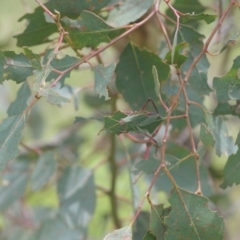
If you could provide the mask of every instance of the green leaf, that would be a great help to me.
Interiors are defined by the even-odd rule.
[[[187,26],[181,26],[179,27],[178,38],[178,43],[185,42],[189,44],[188,51],[188,57],[181,67],[181,71],[183,75],[184,76],[189,69],[189,68],[194,61],[195,58],[199,55],[202,50],[204,46],[203,41],[204,36],[196,31],[192,28]],[[198,62],[194,68],[190,76],[188,81],[190,85],[193,89],[195,91],[200,95],[207,95],[211,92],[211,88],[209,86],[207,81],[208,79],[207,73],[208,74],[209,63],[205,54],[204,54],[200,60]],[[192,2],[191,5],[193,5]]]
[[[87,10],[93,12],[97,12],[104,7],[105,7],[112,1],[110,0],[100,0],[102,1],[96,0],[90,0],[92,1],[86,0],[80,0],[82,1],[76,0],[71,0],[71,2],[69,5],[69,0],[49,0],[49,2],[45,5],[52,11],[56,10],[55,9],[60,12],[62,17],[65,16],[67,16],[71,18],[77,18],[80,14],[82,11]]]
[[[174,49],[174,56],[172,56],[172,50],[167,53],[165,57],[166,63],[170,65],[173,64],[177,66],[177,68],[181,68],[180,67],[185,61],[188,57],[180,53],[181,51],[179,50],[182,50],[189,45],[187,44],[189,43],[183,42],[178,44],[177,44]],[[173,63],[172,61],[173,58]]]
[[[132,236],[131,229],[130,227],[123,227],[123,228],[115,230],[114,231],[113,233],[110,233],[106,236],[105,236],[103,240],[132,240]]]
[[[229,101],[231,98],[232,97],[228,94],[233,90],[235,89],[236,91],[236,86],[239,86],[240,82],[240,76],[239,72],[240,66],[240,56],[238,56],[233,62],[233,64],[231,68],[225,76],[221,77],[215,77],[213,80],[213,86],[216,91],[217,99],[219,103],[221,103]]]
[[[42,96],[45,97],[50,104],[57,105],[64,103],[68,103],[70,102],[69,99],[62,96],[58,93],[53,90],[54,89],[48,88],[43,89],[45,88],[41,89],[37,92]]]
[[[10,51],[0,52],[0,83],[1,83],[5,80],[10,80],[10,79],[16,82],[16,83],[20,83],[26,80],[27,77],[33,75],[33,71],[36,69],[41,69],[41,65],[40,63],[39,56],[33,53],[25,48],[26,55],[22,54],[24,53],[17,54],[14,52]]]
[[[161,88],[160,90],[160,85],[159,81],[158,74],[157,70],[155,66],[152,66],[152,70],[154,81],[155,89],[154,87],[156,95],[159,96],[160,92]]]
[[[148,233],[144,236],[143,240],[156,240],[156,237],[152,234],[150,232],[146,232]]]
[[[50,64],[53,68],[59,71],[63,71],[67,69],[71,66],[78,62],[79,60],[78,58],[67,55],[60,59],[53,59]],[[46,79],[46,81],[50,81],[57,78],[59,75],[58,73],[51,71],[53,72],[50,72]],[[64,85],[64,83],[65,79],[70,77],[71,72],[67,72],[61,79],[60,82],[62,88]],[[49,50],[45,55],[46,56],[48,56],[48,54],[53,50]],[[44,62],[45,63],[47,62],[47,58],[45,56]]]
[[[239,37],[240,33],[240,32],[235,33],[232,37],[231,35],[231,37],[227,42],[222,48],[219,53],[221,53],[229,47],[230,47],[236,44],[237,41],[235,40]]]
[[[215,21],[217,16],[218,15],[215,15],[203,13],[195,14],[194,12],[192,13],[186,14],[182,16],[181,17],[182,22],[184,23],[189,22],[193,22],[195,20],[202,20],[206,22],[208,24],[209,24]]]
[[[68,167],[64,170],[63,174],[60,178],[57,185],[57,190],[59,198],[60,204],[60,213],[63,218],[67,224],[71,228],[76,228],[80,227],[84,228],[87,227],[90,220],[94,212],[96,203],[95,188],[92,172],[90,170],[78,167],[77,165],[73,167]]]
[[[223,182],[220,186],[220,187],[224,189],[228,187],[230,187],[234,184],[238,185],[239,183],[240,185],[240,173],[239,175],[240,167],[240,160],[239,162],[240,156],[240,148],[235,155],[230,156],[228,160],[224,169]]]
[[[170,72],[170,67],[166,64],[156,55],[150,52],[145,49],[141,50],[136,46],[132,44],[128,44],[122,53],[120,59],[119,63],[117,64],[116,71],[117,76],[116,81],[116,85],[118,89],[123,96],[125,101],[130,105],[133,110],[139,110],[146,102],[150,98],[154,100],[159,101],[156,95],[155,90],[155,86],[152,71],[152,66],[156,67],[160,82],[167,80]]]
[[[29,13],[20,18],[19,21],[21,21],[25,19],[28,20],[29,23],[23,33],[19,34],[15,36],[17,39],[17,46],[21,47],[22,46],[33,46],[48,42],[50,41],[48,37],[55,32],[57,32],[57,28],[56,24],[48,23],[46,21],[43,13],[43,9],[41,7],[37,7],[34,12],[29,14]]]
[[[30,240],[51,240],[55,239],[60,240],[82,240],[86,239],[85,232],[81,229],[72,229],[68,228],[61,218],[57,217],[59,218],[48,219],[44,220],[42,224],[38,230],[31,236]]]
[[[99,94],[100,97],[104,96],[106,101],[107,100],[109,99],[108,93],[107,86],[111,81],[113,77],[115,68],[115,64],[113,63],[106,67],[104,67],[101,65],[99,65],[93,68],[94,73],[94,77],[95,83],[94,88],[95,92]]]
[[[238,148],[234,143],[233,138],[230,136],[229,136],[227,127],[224,121],[222,121],[221,117],[216,117],[209,114],[206,114],[206,122],[209,130],[213,136],[215,140],[215,144],[216,154],[219,156],[224,153],[227,156],[229,156],[236,153],[238,149]]]
[[[148,212],[142,211],[139,214],[132,227],[132,240],[136,240],[143,239],[143,238],[146,234],[148,230],[149,222],[150,217]]]
[[[181,188],[191,191],[196,191],[197,182],[195,170],[196,168],[195,159],[192,157],[184,160],[180,160],[173,156],[168,154],[167,153],[165,157],[166,163],[168,168],[175,180]],[[148,175],[150,175],[146,177],[151,180],[154,173],[155,173],[160,164],[160,160],[153,159],[152,157],[147,160],[142,160],[135,165],[135,168],[139,171],[141,171]],[[157,178],[155,186],[157,190],[162,191],[169,192],[172,186],[172,185],[165,173],[162,171]],[[201,181],[203,188],[203,193],[206,195],[211,195],[212,191],[209,184],[208,173],[206,169],[202,166],[200,166],[200,175]],[[177,144],[172,147],[174,148],[169,150],[170,154],[174,153],[178,156],[183,158],[187,156],[186,150],[181,148],[179,150]],[[184,155],[182,157],[181,154],[183,151]]]
[[[172,6],[177,10],[181,12],[186,14],[187,13],[192,13],[197,14],[203,12],[205,10],[203,6],[200,4],[198,0],[186,0],[182,1],[180,0],[176,0]],[[168,8],[166,12],[167,15],[173,19],[176,20],[176,17],[172,10],[173,9]],[[184,21],[184,17],[183,18],[181,15],[180,20]]]
[[[236,104],[229,104],[228,102],[218,103],[217,107],[214,110],[214,115],[232,115],[240,117],[240,105],[238,101],[237,102]]]
[[[213,135],[212,136],[211,132],[208,131],[207,127],[203,124],[201,124],[200,133],[200,137],[199,135],[201,142],[202,140],[203,145],[207,148],[209,147],[213,147],[215,142]]]
[[[21,114],[27,107],[27,101],[31,95],[31,92],[29,86],[27,82],[24,82],[19,89],[17,93],[17,96],[14,102],[11,103],[9,107],[7,112],[9,117]]]
[[[123,1],[109,13],[108,19],[108,23],[113,26],[116,27],[120,27],[128,24],[132,22],[134,22],[144,15],[153,4],[155,0],[147,0],[149,1],[141,0],[126,0],[124,1]]]
[[[50,73],[51,73],[52,69],[53,68],[49,65],[45,65],[42,70],[39,70],[35,71],[35,77],[34,81],[33,90],[34,91],[38,92],[45,87],[46,83],[46,80]]]
[[[222,240],[224,232],[224,224],[223,219],[218,216],[216,212],[211,211],[207,205],[208,199],[204,197],[179,189],[177,190],[173,189],[170,196],[169,201],[171,205],[172,210],[169,216],[165,218],[165,222],[167,226],[167,230],[166,237],[167,240],[180,239],[197,239],[201,240],[206,239]]]
[[[23,115],[18,115],[4,119],[2,123],[0,125],[0,172],[4,169],[7,162],[17,157],[18,153],[19,155],[18,145],[22,137],[22,131],[24,127],[25,117],[24,113]]]
[[[158,240],[165,239],[166,227],[164,223],[164,218],[170,214],[171,208],[163,208],[163,204],[155,205],[152,204],[151,207],[151,212],[150,227],[150,231],[156,238],[156,240]]]
[[[22,197],[25,191],[27,183],[28,177],[25,171],[21,171],[17,170],[19,171],[11,171],[3,175],[2,179],[2,183],[0,187],[0,210],[2,211],[9,207],[10,206],[17,200]]]
[[[104,129],[105,129],[113,133],[118,134],[125,133],[130,131],[139,132],[146,130],[150,133],[152,133],[163,120],[160,116],[159,114],[150,113],[146,112],[141,112],[135,113],[128,115],[120,111],[116,111],[113,116],[108,116],[104,118]]]
[[[80,49],[84,47],[92,47],[96,48],[99,44],[103,42],[107,42],[107,43],[113,38],[122,32],[121,30],[113,28],[110,26],[102,19],[98,16],[93,13],[87,11],[83,11],[78,19],[74,20],[65,17],[60,20],[64,23],[65,27],[65,30],[69,32],[69,36],[74,47]]]
[[[49,180],[52,176],[56,168],[56,162],[54,158],[54,153],[50,151],[51,152],[45,152],[41,155],[37,161],[36,167],[35,168],[32,174],[31,179],[31,187],[33,191],[36,191],[42,188]]]

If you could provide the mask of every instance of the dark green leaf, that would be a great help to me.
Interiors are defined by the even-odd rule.
[[[146,232],[148,233],[144,236],[143,240],[156,240],[156,237],[152,234],[150,232]]]
[[[216,153],[219,157],[223,153],[227,156],[229,156],[237,152],[238,148],[234,143],[233,139],[230,135],[229,137],[228,130],[226,124],[222,121],[221,117],[216,117],[209,114],[207,114],[206,117],[206,122],[209,130],[213,136],[215,140],[215,145]]]
[[[54,153],[52,152],[44,152],[39,158],[37,162],[36,166],[33,172],[31,179],[31,187],[33,191],[36,191],[42,188],[48,181],[53,174],[55,170],[56,166],[56,162],[54,158]]]
[[[63,71],[65,70],[79,61],[79,59],[74,57],[72,57],[68,55],[67,54],[64,58],[58,59],[53,59],[50,64],[53,68],[59,71]],[[46,81],[50,81],[57,78],[60,75],[57,73],[52,71],[48,76],[46,79]],[[60,82],[62,88],[64,85],[64,83],[65,79],[70,77],[71,72],[67,72],[61,79]],[[45,56],[47,56],[50,51],[52,50],[48,50]],[[48,62],[47,61],[46,57],[44,60],[44,63]]]
[[[95,92],[99,94],[100,97],[104,96],[106,101],[107,100],[109,99],[108,93],[107,86],[111,81],[113,77],[115,68],[115,64],[112,64],[104,68],[102,65],[99,65],[93,68],[94,73],[94,77],[95,83],[94,88]]]
[[[150,133],[152,133],[163,120],[160,116],[159,114],[145,112],[141,112],[135,113],[128,115],[122,112],[118,111],[116,112],[115,112],[113,116],[108,116],[104,118],[104,129],[116,134],[125,133],[130,131],[139,132],[146,130]]]
[[[239,72],[240,64],[240,56],[238,56],[233,62],[233,64],[231,68],[227,74],[225,76],[221,77],[215,77],[213,80],[213,86],[216,91],[218,102],[221,103],[229,101],[232,98],[229,96],[229,92],[233,90],[237,86],[239,86],[240,82],[240,76]]]
[[[143,239],[147,232],[149,227],[149,223],[150,217],[148,212],[141,211],[139,214],[132,227],[132,240],[136,240]]]
[[[112,0],[90,0],[92,1],[86,0],[80,0],[82,1],[76,0],[71,0],[71,2],[68,1],[70,0],[49,0],[49,1],[46,5],[50,10],[54,11],[55,9],[60,12],[62,17],[65,16],[67,16],[71,18],[75,18],[79,16],[82,11],[87,10],[92,12],[96,12],[100,10],[102,8],[108,5],[111,1]]]
[[[24,32],[15,36],[17,39],[17,46],[32,46],[40,44],[49,42],[50,41],[48,37],[55,32],[57,32],[57,28],[56,24],[48,23],[46,21],[43,13],[43,9],[41,7],[37,7],[34,12],[29,14],[29,13],[20,18],[19,21],[21,21],[25,19],[29,21],[29,23]]]
[[[195,14],[194,12],[192,13],[190,13],[182,16],[181,19],[183,23],[189,22],[193,22],[195,20],[202,20],[206,22],[208,24],[209,24],[215,21],[215,20],[217,16],[218,15],[212,15],[204,13]]]
[[[67,224],[71,228],[77,228],[81,227],[83,228],[87,227],[93,213],[94,213],[96,201],[95,192],[95,187],[92,173],[90,170],[78,167],[77,165],[73,167],[67,167],[58,182],[57,189],[58,194],[60,202],[60,213],[63,218]]]
[[[239,175],[240,167],[240,150],[238,150],[236,154],[229,157],[229,158],[224,169],[224,178],[223,183],[219,186],[224,189],[228,187],[230,187],[234,184],[240,184],[240,173]]]
[[[1,52],[0,55],[0,82],[1,84],[4,80],[8,80],[10,79],[16,82],[16,83],[20,83],[26,80],[27,77],[33,75],[33,71],[36,69],[41,69],[41,65],[40,63],[39,56],[33,53],[25,48],[25,56],[23,53],[17,54],[16,53],[11,51]]]
[[[118,27],[126,25],[137,20],[145,14],[149,8],[153,5],[154,1],[152,0],[144,1],[146,0],[124,0],[116,7],[109,13],[108,22],[111,26]]]
[[[150,231],[156,238],[156,240],[160,240],[165,239],[166,227],[164,223],[164,217],[168,216],[171,210],[171,208],[163,208],[163,204],[158,204],[160,205],[151,205],[151,212],[150,227]]]
[[[183,0],[185,1],[180,0],[176,0],[172,6],[177,10],[181,12],[186,14],[187,13],[192,13],[196,14],[200,13],[204,11],[204,7],[200,4],[198,0]],[[176,20],[176,17],[172,9],[168,8],[166,14],[173,19]],[[181,16],[180,21],[182,18]]]
[[[122,32],[121,30],[117,29],[115,29],[110,26],[102,19],[98,16],[93,13],[87,11],[83,11],[80,16],[77,20],[73,20],[66,17],[64,17],[61,21],[64,23],[66,31],[67,31],[69,32],[69,36],[74,47],[80,49],[84,47],[97,47],[100,43],[104,42],[108,42],[113,38]]]
[[[172,240],[173,239],[196,239],[207,240],[211,239],[218,240],[222,240],[224,232],[224,224],[223,219],[218,216],[216,212],[212,212],[207,206],[208,200],[207,198],[179,189],[177,190],[173,189],[170,196],[169,201],[171,205],[172,210],[169,216],[165,218],[165,222],[167,227],[166,239]]]
[[[207,127],[203,124],[201,124],[200,133],[200,137],[199,135],[201,142],[202,140],[203,145],[207,148],[209,147],[213,147],[215,142],[213,135],[212,136],[211,132],[208,131]]]
[[[127,240],[132,240],[132,236],[131,229],[130,227],[123,227],[123,228],[116,230],[112,233],[110,233],[106,236],[105,236],[103,240],[124,240],[122,239]]]
[[[29,98],[31,94],[31,92],[29,86],[27,82],[24,82],[20,88],[17,93],[17,96],[14,102],[11,103],[9,107],[7,112],[9,117],[17,115],[23,113],[23,112],[27,107],[27,101]]]
[[[129,44],[124,50],[121,55],[120,60],[117,66],[116,71],[117,76],[116,80],[116,84],[118,89],[123,96],[126,102],[130,105],[133,110],[139,110],[144,104],[150,98],[154,100],[159,101],[156,95],[155,90],[155,86],[152,71],[152,66],[156,67],[160,83],[168,79],[170,70],[169,66],[162,61],[158,56],[150,52],[145,49],[141,50],[136,46]]]
[[[180,26],[178,34],[178,43],[185,42],[189,44],[188,51],[188,57],[181,67],[181,69],[183,76],[184,76],[193,62],[195,58],[199,55],[202,50],[203,46],[204,46],[203,41],[204,36],[199,33],[192,28],[187,26]],[[209,63],[206,56],[207,55],[203,55],[194,68],[190,76],[188,81],[191,87],[200,95],[207,95],[211,92],[211,88],[209,86],[207,81],[208,79],[207,72],[208,74]],[[191,5],[193,5],[192,2]]]
[[[232,115],[240,117],[240,104],[238,102],[235,104],[229,104],[228,102],[224,102],[222,103],[218,103],[218,104],[214,111],[214,115]]]
[[[22,137],[22,131],[24,127],[25,117],[25,115],[21,114],[23,115],[18,115],[4,119],[3,121],[0,125],[0,172],[4,169],[7,162],[17,157],[18,153],[19,153],[18,146],[19,143]]]
[[[184,63],[187,58],[187,56],[184,56],[186,55],[180,53],[184,48],[188,46],[188,43],[184,42],[177,44],[174,49],[174,56],[172,56],[172,50],[168,52],[166,56],[165,57],[166,63],[170,65],[173,64],[177,66],[177,68],[181,68],[179,67]],[[173,62],[172,60],[173,58]]]

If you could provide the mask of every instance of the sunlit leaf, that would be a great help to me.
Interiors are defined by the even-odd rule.
[[[22,131],[24,127],[25,116],[23,113],[22,115],[18,115],[14,116],[4,119],[2,123],[0,125],[0,172],[4,169],[7,162],[17,157],[18,153],[19,155],[18,145],[22,137]]]
[[[153,5],[154,1],[152,0],[144,1],[146,0],[124,0],[116,7],[109,13],[108,22],[111,26],[118,27],[123,26],[135,21],[145,14],[149,8]]]
[[[90,220],[95,209],[96,200],[95,191],[95,187],[92,173],[90,170],[78,167],[77,165],[73,167],[67,167],[58,182],[57,189],[58,194],[60,202],[60,213],[63,218],[67,224],[71,228],[76,228],[80,227],[84,228],[88,226]]]
[[[27,82],[24,82],[17,92],[17,96],[14,102],[11,103],[9,107],[7,112],[9,117],[23,113],[23,112],[27,107],[27,101],[29,98],[31,94],[31,92],[29,86]]]
[[[221,118],[222,117],[216,117],[209,114],[207,114],[206,117],[206,122],[209,130],[213,136],[215,141],[215,144],[216,154],[219,156],[224,153],[227,156],[229,156],[236,153],[238,149],[238,148],[234,143],[233,138],[230,136],[229,136],[227,127],[225,123]]]
[[[110,26],[102,19],[98,16],[93,13],[87,11],[83,11],[78,19],[74,20],[64,17],[61,21],[64,23],[66,31],[70,32],[69,33],[69,36],[74,47],[80,49],[84,47],[97,47],[100,43],[104,42],[108,42],[115,36],[116,36],[122,32],[118,29],[113,28]]]
[[[189,22],[193,22],[195,20],[202,20],[206,22],[208,24],[209,24],[215,21],[217,16],[218,15],[214,15],[203,13],[196,14],[194,13],[188,13],[190,14],[186,14],[181,17],[182,22],[184,23]]]
[[[36,191],[42,188],[48,181],[53,174],[55,170],[56,166],[56,162],[54,158],[54,153],[52,152],[46,152],[42,154],[37,161],[37,163],[34,170],[32,174],[31,181],[31,187],[33,191]]]
[[[51,88],[47,88],[43,89],[45,88],[38,90],[39,95],[45,97],[50,104],[58,105],[64,103],[68,103],[70,102],[69,99],[62,96],[58,93],[52,89]]]
[[[213,86],[216,91],[217,98],[219,103],[221,103],[229,101],[231,98],[231,91],[237,88],[235,87],[240,85],[240,56],[238,56],[233,62],[233,64],[231,68],[225,76],[221,77],[215,77],[213,80]]]
[[[160,83],[164,81],[168,78],[170,71],[170,67],[166,64],[156,55],[146,50],[147,49],[141,50],[136,46],[129,43],[122,53],[120,59],[119,63],[117,64],[116,71],[117,76],[116,80],[116,84],[118,89],[123,96],[125,101],[130,105],[133,110],[139,110],[149,98],[158,101],[155,91],[155,86],[152,71],[152,66],[156,67]]]
[[[240,32],[238,32],[232,36],[231,37],[227,42],[222,48],[219,53],[221,53],[229,47],[230,47],[236,44],[237,40],[235,40],[239,37],[240,33]]]
[[[94,73],[94,77],[95,83],[94,88],[95,92],[99,94],[100,97],[104,96],[106,101],[107,100],[109,99],[108,93],[107,86],[111,81],[113,77],[115,68],[115,64],[110,64],[109,66],[105,67],[104,67],[101,65],[99,65],[93,68]]]
[[[229,158],[224,169],[223,182],[220,186],[220,187],[224,189],[228,187],[230,187],[234,184],[238,185],[239,183],[240,185],[240,173],[239,175],[240,167],[240,160],[239,162],[240,156],[240,150],[238,150],[236,154],[229,157]]]
[[[123,227],[123,228],[116,230],[112,233],[110,233],[106,236],[105,236],[103,240],[132,240],[132,236],[131,229],[130,227]]]
[[[222,240],[224,232],[224,225],[223,218],[219,217],[217,213],[210,210],[208,206],[208,199],[204,197],[179,189],[176,192],[176,189],[173,189],[169,199],[169,203],[171,204],[172,210],[169,216],[165,218],[165,222],[167,227],[166,240],[178,239],[181,235],[181,239],[209,239]]]

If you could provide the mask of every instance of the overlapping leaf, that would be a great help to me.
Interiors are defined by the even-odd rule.
[[[133,110],[139,110],[149,98],[158,101],[155,91],[155,85],[152,72],[152,67],[155,66],[156,67],[160,83],[168,79],[170,70],[169,66],[162,61],[158,56],[146,50],[141,50],[136,46],[129,43],[124,50],[121,55],[120,60],[116,68],[116,84],[118,89],[123,96],[125,101],[130,105]]]
[[[184,76],[189,69],[194,60],[200,53],[201,52],[204,45],[202,39],[203,41],[204,36],[199,33],[192,28],[187,26],[180,26],[178,34],[178,43],[185,42],[189,44],[188,51],[188,57],[181,67],[181,70]],[[209,63],[206,57],[206,55],[203,55],[194,68],[190,76],[188,81],[191,87],[200,95],[207,95],[211,92],[211,88],[209,86],[207,81],[208,79],[207,72],[208,74]]]
[[[221,118],[222,117],[216,117],[209,114],[207,114],[206,117],[206,121],[208,128],[208,129],[214,138],[215,142],[216,155],[217,154],[219,156],[224,153],[227,156],[229,156],[236,153],[238,149],[238,148],[234,143],[233,138],[230,136],[229,136],[227,127],[225,123]]]
[[[222,240],[224,232],[224,224],[223,219],[218,216],[216,212],[211,211],[208,206],[208,199],[204,197],[179,189],[176,192],[176,189],[173,189],[170,196],[169,201],[171,205],[172,210],[169,216],[165,218],[165,222],[167,227],[166,240],[179,239],[179,235],[181,239],[196,239],[200,240],[209,239]]]
[[[207,127],[203,124],[201,124],[200,132],[200,136],[199,137],[203,144],[206,148],[209,147],[213,147],[215,142],[213,135],[212,136],[211,132],[208,131]]]
[[[107,100],[109,99],[108,93],[107,86],[111,81],[113,77],[115,68],[115,64],[110,64],[109,66],[105,67],[104,67],[101,65],[99,65],[93,68],[94,73],[94,77],[95,83],[94,88],[95,92],[99,94],[100,97],[104,96],[106,101]]]
[[[144,15],[153,4],[155,2],[152,0],[147,0],[149,1],[141,0],[125,0],[120,2],[119,6],[115,7],[109,14],[108,21],[109,24],[115,27],[118,27],[126,25],[137,20]]]
[[[71,228],[86,228],[90,220],[95,208],[96,200],[95,191],[95,187],[92,173],[90,170],[82,168],[77,166],[73,167],[67,167],[58,182],[57,189],[58,194],[60,202],[60,213],[63,218],[67,224]]]
[[[10,51],[0,52],[0,83],[1,83],[5,80],[12,80],[16,82],[16,83],[20,83],[26,80],[27,77],[33,75],[33,71],[37,69],[41,69],[40,56],[36,54],[35,54],[28,49],[25,48],[25,54],[21,53],[20,54],[16,54],[15,52]]]
[[[83,11],[78,19],[75,20],[65,17],[61,20],[64,23],[66,31],[67,31],[69,32],[69,36],[74,47],[80,49],[84,47],[97,47],[100,43],[104,42],[108,42],[113,38],[120,34],[123,31],[119,29],[116,29],[110,26],[102,19],[98,16],[93,13],[87,11]]]
[[[150,133],[152,133],[163,120],[160,116],[159,114],[144,112],[135,113],[128,115],[120,111],[116,111],[113,116],[108,116],[104,118],[104,129],[116,134],[126,133],[127,132],[132,131],[140,133],[140,132],[145,130],[149,132]]]
[[[55,170],[56,166],[56,162],[54,158],[54,153],[50,151],[51,152],[46,152],[42,154],[38,160],[35,168],[32,175],[31,180],[31,186],[33,191],[36,191],[40,189],[47,183],[49,179],[53,174]]]
[[[202,20],[206,22],[208,24],[209,24],[215,21],[217,16],[218,15],[212,15],[204,13],[195,14],[194,12],[192,13],[190,13],[185,15],[181,17],[182,22],[184,23],[188,22],[192,22],[196,20],[199,21],[197,20]]]

